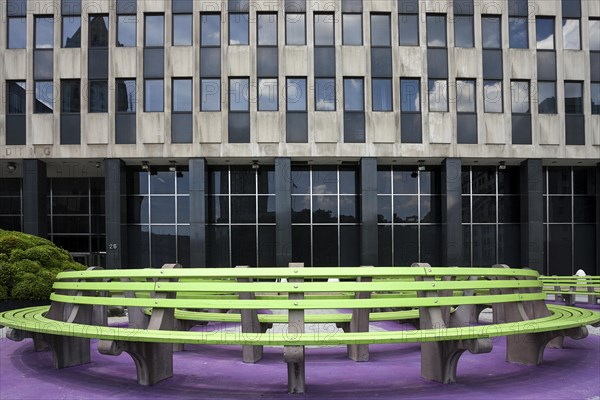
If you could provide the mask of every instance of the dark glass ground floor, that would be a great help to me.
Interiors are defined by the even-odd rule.
[[[60,174],[41,160],[21,160],[14,171],[0,174],[0,228],[24,231],[48,237],[87,264],[115,268],[159,267],[164,263],[177,261],[184,266],[210,267],[286,265],[290,261],[304,262],[307,266],[345,266],[360,265],[405,266],[415,262],[427,262],[433,265],[488,266],[499,263],[536,269],[547,274],[572,274],[580,268],[590,274],[599,274],[600,165],[574,165],[558,166],[543,160],[527,160],[506,165],[451,159],[410,164],[370,158],[333,164],[300,162],[287,158],[277,158],[269,162],[260,160],[253,168],[252,160],[231,165],[196,158],[170,165],[167,160],[144,166],[141,160],[108,159],[98,165],[95,172]]]

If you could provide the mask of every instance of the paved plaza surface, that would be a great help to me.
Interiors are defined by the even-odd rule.
[[[591,328],[588,338],[577,341],[566,338],[564,349],[546,349],[543,365],[537,367],[505,363],[505,338],[495,338],[492,353],[475,355],[466,352],[458,363],[457,384],[445,385],[424,380],[420,376],[420,344],[371,345],[370,362],[357,363],[347,359],[345,347],[311,348],[306,349],[306,373],[307,395],[286,395],[287,374],[282,348],[266,348],[263,360],[256,364],[244,364],[241,360],[241,348],[236,346],[212,346],[186,345],[185,351],[174,354],[174,376],[152,387],[138,386],[135,381],[136,372],[133,360],[126,353],[116,357],[100,355],[96,350],[97,341],[92,341],[92,362],[86,365],[60,370],[54,370],[50,352],[34,352],[31,340],[13,342],[3,338],[0,343],[0,399],[129,399],[189,398],[200,399],[273,399],[287,398],[316,399],[364,399],[368,398],[395,399],[600,399],[600,337],[597,329]],[[373,330],[399,328],[395,322],[373,323]],[[210,329],[221,329],[222,325]]]

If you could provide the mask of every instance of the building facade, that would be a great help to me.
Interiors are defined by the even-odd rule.
[[[185,266],[210,267],[284,265],[299,260],[311,266],[398,265],[427,261],[433,265],[489,266],[497,263],[533,268],[545,274],[573,274],[577,269],[600,275],[600,2],[582,0],[5,0],[1,1],[0,74],[4,104],[0,111],[0,227],[46,236],[87,263],[112,268],[157,267],[174,260]]]

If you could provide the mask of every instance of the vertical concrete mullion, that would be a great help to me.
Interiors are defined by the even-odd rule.
[[[292,247],[291,204],[291,158],[276,158],[275,163],[276,206],[276,225],[275,262],[277,266],[285,266],[292,261]]]
[[[46,199],[48,192],[46,165],[43,161],[35,159],[25,159],[23,162],[23,232],[42,237],[46,237],[48,233],[47,226],[47,203]]]
[[[206,160],[202,158],[192,158],[189,160],[190,210],[190,260],[191,267],[207,267],[206,240],[206,201],[207,175]]]
[[[461,264],[463,259],[462,206],[462,192],[461,169],[462,163],[460,158],[447,158],[442,165],[442,208],[441,212],[442,218],[442,261],[444,266],[456,266]]]
[[[360,166],[361,222],[360,233],[361,231],[361,242],[360,249],[361,265],[378,265],[379,261],[378,256],[378,228],[377,223],[378,219],[377,214],[377,158],[362,158]]]
[[[111,269],[117,269],[126,267],[127,258],[126,253],[127,246],[126,221],[126,184],[125,165],[123,161],[119,159],[105,159],[105,213],[106,235],[106,268]]]
[[[521,263],[520,267],[528,267],[536,270],[541,273],[545,272],[543,262],[544,257],[543,250],[544,239],[543,232],[543,172],[542,161],[538,159],[530,159],[522,162],[520,172],[521,214]]]

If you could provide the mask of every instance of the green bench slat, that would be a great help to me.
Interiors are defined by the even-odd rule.
[[[530,288],[541,288],[542,284],[536,280],[475,280],[477,281],[395,282],[303,282],[299,283],[269,282],[248,282],[244,283],[232,282],[227,283],[211,282],[158,282],[154,283],[128,282],[57,282],[53,285],[54,289],[65,290],[132,291],[183,292],[223,292],[227,293],[244,292],[283,292],[287,293],[316,292],[367,292],[390,291],[421,291],[454,290],[497,289]]]
[[[545,293],[534,293],[510,294],[471,296],[458,296],[414,298],[365,299],[299,300],[225,300],[203,299],[163,299],[117,298],[86,296],[72,296],[53,293],[50,299],[54,301],[76,304],[146,307],[168,308],[251,309],[288,309],[293,310],[310,309],[378,308],[401,307],[413,308],[423,307],[456,306],[466,304],[491,304],[503,302],[541,300],[547,298]]]
[[[497,276],[530,277],[536,278],[540,275],[534,270],[499,268],[474,268],[442,267],[432,268],[410,267],[364,267],[358,272],[356,267],[329,267],[291,268],[275,267],[273,268],[177,268],[173,269],[121,270],[96,270],[63,272],[58,274],[58,279],[128,278],[223,278],[230,277],[235,278],[240,277],[272,279],[281,278],[340,278],[371,277],[434,276]]]
[[[88,338],[145,342],[206,344],[253,345],[279,346],[284,345],[328,345],[423,342],[483,338],[566,329],[599,322],[600,314],[588,310],[565,306],[547,305],[552,315],[532,321],[513,322],[501,324],[442,329],[433,329],[409,331],[386,331],[349,333],[316,331],[308,333],[289,335],[284,333],[280,334],[269,332],[261,334],[256,333],[244,334],[240,332],[212,331],[194,331],[188,332],[134,329],[113,327],[90,326],[80,324],[60,322],[48,319],[42,315],[49,309],[45,306],[0,313],[0,324],[13,328],[35,332],[59,335],[70,335]]]

